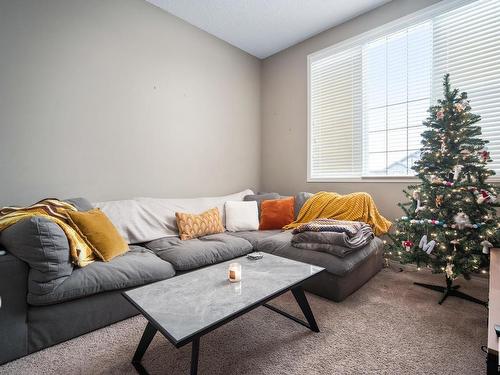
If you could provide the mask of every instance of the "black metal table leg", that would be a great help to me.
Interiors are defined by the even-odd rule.
[[[198,366],[199,348],[199,336],[192,341],[191,366],[191,370],[190,374],[193,375],[197,375]]]
[[[319,332],[319,329],[314,317],[313,313],[308,302],[303,290],[299,285],[298,287],[294,288],[291,290],[304,315],[306,319],[309,324],[310,329],[315,332]]]
[[[140,362],[145,352],[149,346],[157,331],[157,330],[152,324],[148,322],[135,353],[132,360],[132,363],[136,369],[140,374],[147,374],[145,369]]]

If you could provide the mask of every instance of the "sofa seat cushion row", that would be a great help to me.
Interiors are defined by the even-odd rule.
[[[220,233],[189,240],[181,240],[178,236],[165,237],[146,243],[144,246],[151,250],[160,258],[172,264],[176,271],[185,271],[221,262],[245,255],[253,251],[251,243],[246,240],[227,233]]]
[[[160,259],[151,251],[145,248],[138,246],[130,246],[129,251],[115,258],[109,262],[94,262],[83,268],[75,268],[70,276],[65,279],[60,285],[49,293],[37,295],[37,294],[28,293],[28,303],[32,305],[47,305],[66,301],[108,291],[119,290],[139,286],[169,278],[175,276],[175,271],[171,264]]]

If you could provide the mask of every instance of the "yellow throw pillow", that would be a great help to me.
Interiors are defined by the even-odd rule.
[[[222,222],[218,208],[212,208],[198,215],[176,212],[176,218],[181,240],[186,240],[210,234],[221,233],[225,231]]]
[[[99,208],[88,211],[65,211],[70,224],[82,237],[92,249],[97,257],[104,261],[109,261],[115,257],[128,251],[128,245],[109,219]]]

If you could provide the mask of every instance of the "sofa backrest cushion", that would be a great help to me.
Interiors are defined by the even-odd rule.
[[[28,290],[30,294],[41,295],[49,293],[62,283],[65,279],[71,275],[73,268],[70,257],[70,251],[67,238],[63,230],[56,224],[47,218],[34,216],[30,218],[20,221],[2,231],[0,238],[1,242],[10,253],[29,264]]]
[[[280,195],[278,193],[272,192],[260,192],[256,194],[247,195],[244,197],[244,201],[256,201],[257,203],[258,212],[259,218],[260,220],[261,206],[262,201],[267,200],[271,200],[280,199]]]
[[[296,220],[300,211],[300,210],[306,201],[314,195],[313,193],[305,192],[300,192],[295,195],[294,220],[295,218]]]
[[[76,207],[78,211],[88,211],[93,209],[94,208],[91,202],[85,198],[80,197],[76,198],[65,199],[65,202],[67,202],[71,204]]]
[[[95,203],[95,206],[100,208],[110,219],[121,234],[129,244],[135,244],[148,242],[159,238],[178,235],[178,230],[175,213],[178,212],[186,212],[194,214],[199,214],[213,207],[217,207],[222,219],[223,225],[225,225],[225,220],[224,205],[226,201],[242,201],[244,196],[254,193],[248,189],[241,192],[225,196],[198,198],[174,199],[148,198],[136,198],[128,200],[101,202]]]
[[[71,275],[74,267],[71,261],[69,244],[66,235],[59,225],[46,218],[36,216],[20,221],[0,232],[0,242],[9,252],[29,265],[28,284],[28,293],[32,295],[43,295],[53,291]],[[92,204],[85,198],[72,198],[64,200],[72,204],[80,211],[86,211],[93,208]]]

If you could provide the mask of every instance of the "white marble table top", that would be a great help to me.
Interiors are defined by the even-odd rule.
[[[264,254],[263,258],[259,260],[250,260],[245,257],[235,259],[131,290],[124,293],[154,325],[161,329],[174,344],[187,339],[191,336],[268,298],[299,283],[315,274],[321,272],[324,268],[268,254]],[[242,281],[235,283],[228,282],[228,271],[229,263],[239,262],[242,267]]]

